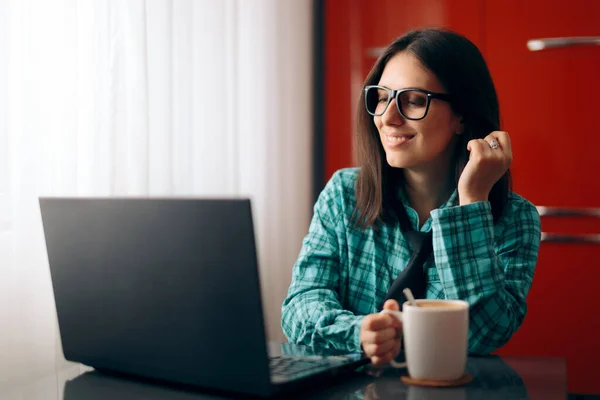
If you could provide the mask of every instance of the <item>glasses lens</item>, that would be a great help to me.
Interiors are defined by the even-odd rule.
[[[406,118],[413,119],[420,119],[424,117],[426,112],[427,106],[427,95],[421,92],[409,90],[404,92],[400,93],[398,100],[400,109]]]
[[[375,87],[371,87],[367,89],[365,94],[366,106],[367,110],[370,114],[377,115],[381,115],[385,112],[386,107],[389,103],[389,95],[387,91],[383,89]]]

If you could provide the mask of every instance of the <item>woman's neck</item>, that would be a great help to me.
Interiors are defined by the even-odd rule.
[[[454,190],[455,186],[454,179],[454,175],[452,171],[448,172],[452,168],[432,168],[428,170],[403,169],[404,174],[405,188],[409,203],[414,210],[418,212],[420,225],[421,227],[428,218],[431,211],[439,207],[446,202]]]

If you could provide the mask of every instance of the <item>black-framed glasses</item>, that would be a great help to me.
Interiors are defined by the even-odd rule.
[[[439,93],[432,92],[420,89],[406,89],[394,90],[381,86],[371,85],[365,87],[365,104],[368,113],[374,116],[380,116],[384,114],[392,100],[395,99],[398,112],[406,119],[411,120],[420,120],[426,117],[430,105],[431,99],[437,99],[449,102],[451,97],[449,94]]]

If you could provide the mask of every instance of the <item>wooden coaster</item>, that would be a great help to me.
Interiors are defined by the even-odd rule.
[[[428,380],[414,379],[409,376],[402,376],[401,379],[405,384],[412,385],[420,386],[441,387],[448,387],[461,386],[469,383],[473,380],[473,376],[470,373],[466,372],[463,376],[455,380]]]

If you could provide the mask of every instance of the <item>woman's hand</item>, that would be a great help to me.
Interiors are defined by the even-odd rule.
[[[460,205],[464,205],[479,201],[488,201],[488,197],[492,187],[504,174],[508,169],[512,161],[512,152],[510,138],[507,132],[501,131],[494,131],[485,138],[481,139],[470,140],[467,145],[467,148],[470,152],[469,160],[462,173],[459,179],[458,186]]]
[[[377,365],[383,365],[388,364],[398,355],[400,348],[400,341],[402,333],[402,324],[394,317],[388,314],[379,313],[366,315],[363,319],[361,326],[360,338],[363,349],[365,353],[371,360],[372,364]],[[384,309],[399,311],[399,304],[394,300],[387,300],[384,305]]]

